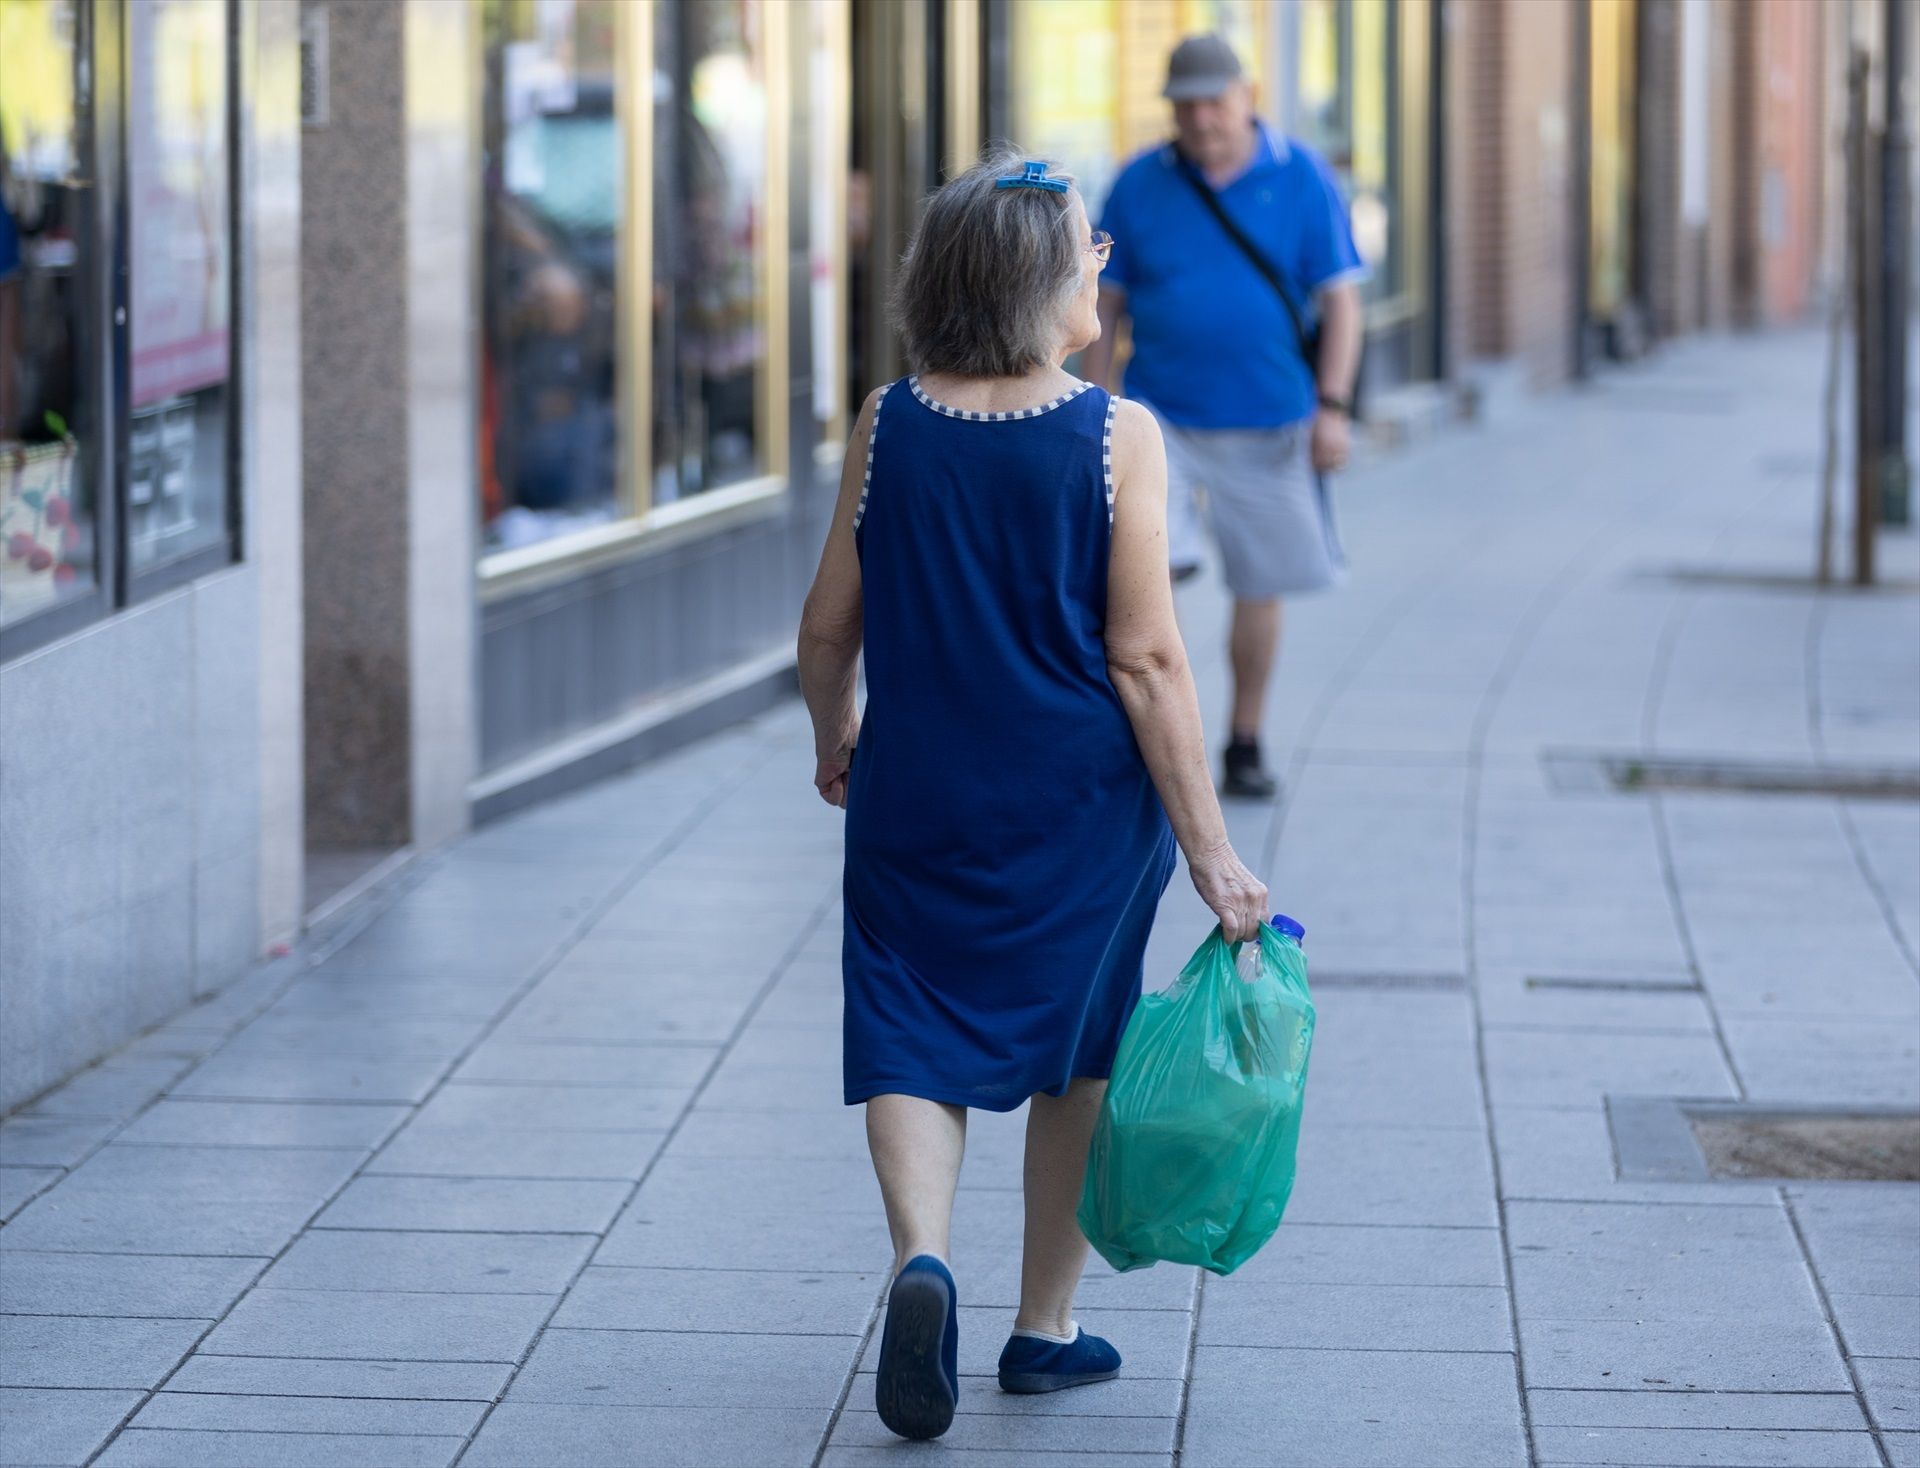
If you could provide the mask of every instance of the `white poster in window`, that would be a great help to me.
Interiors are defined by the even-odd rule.
[[[130,207],[131,400],[136,409],[227,381],[229,370],[229,214],[227,136],[227,7],[219,0],[145,0],[128,8],[127,173]]]

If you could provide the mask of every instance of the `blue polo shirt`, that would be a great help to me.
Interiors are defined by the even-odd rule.
[[[1114,181],[1099,223],[1117,240],[1102,283],[1125,290],[1134,350],[1125,375],[1126,395],[1145,401],[1174,425],[1199,428],[1259,428],[1284,426],[1313,416],[1318,401],[1315,378],[1303,360],[1284,307],[1267,282],[1181,176],[1171,144],[1163,144],[1132,159]],[[1228,213],[1279,269],[1310,331],[1317,310],[1316,293],[1326,286],[1367,273],[1352,239],[1347,207],[1329,165],[1317,152],[1258,123],[1259,141],[1251,165],[1216,194]]]

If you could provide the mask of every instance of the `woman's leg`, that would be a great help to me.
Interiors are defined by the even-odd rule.
[[[1025,1230],[1020,1310],[1015,1326],[1062,1337],[1071,1330],[1073,1297],[1090,1247],[1076,1222],[1090,1139],[1108,1082],[1082,1077],[1072,1081],[1064,1097],[1035,1094],[1030,1103],[1024,1168]]]
[[[895,1252],[895,1274],[911,1258],[927,1253],[948,1261],[951,1215],[964,1148],[966,1109],[898,1093],[872,1097],[865,1105],[870,1152],[883,1195]]]

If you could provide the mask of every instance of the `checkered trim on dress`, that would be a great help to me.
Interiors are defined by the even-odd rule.
[[[949,417],[966,420],[987,422],[1006,421],[1036,417],[1059,408],[1090,388],[1092,383],[1081,382],[1064,394],[1045,404],[1036,407],[1000,412],[982,412],[958,409],[931,398],[921,387],[916,374],[905,379],[910,389],[918,401],[930,409]]]
[[[1115,484],[1113,468],[1112,447],[1113,430],[1118,399],[1110,394],[1104,417],[1101,448],[1101,459],[1103,480],[1109,528],[1113,525],[1115,502]]]
[[[880,413],[886,395],[894,384],[888,384],[879,389],[874,402],[874,411],[867,448],[861,493],[857,504],[852,527],[855,532],[859,530],[866,512],[871,485],[874,453]]]

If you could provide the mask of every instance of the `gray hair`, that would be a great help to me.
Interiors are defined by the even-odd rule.
[[[1071,201],[1078,198],[1071,174],[1049,171],[1049,178],[1068,183],[1068,192],[995,186],[998,177],[1019,174],[1028,155],[1004,143],[992,146],[976,165],[952,179],[931,196],[912,235],[893,294],[893,313],[912,370],[981,378],[1015,376],[1054,362],[1066,309],[1083,283],[1083,265]]]

